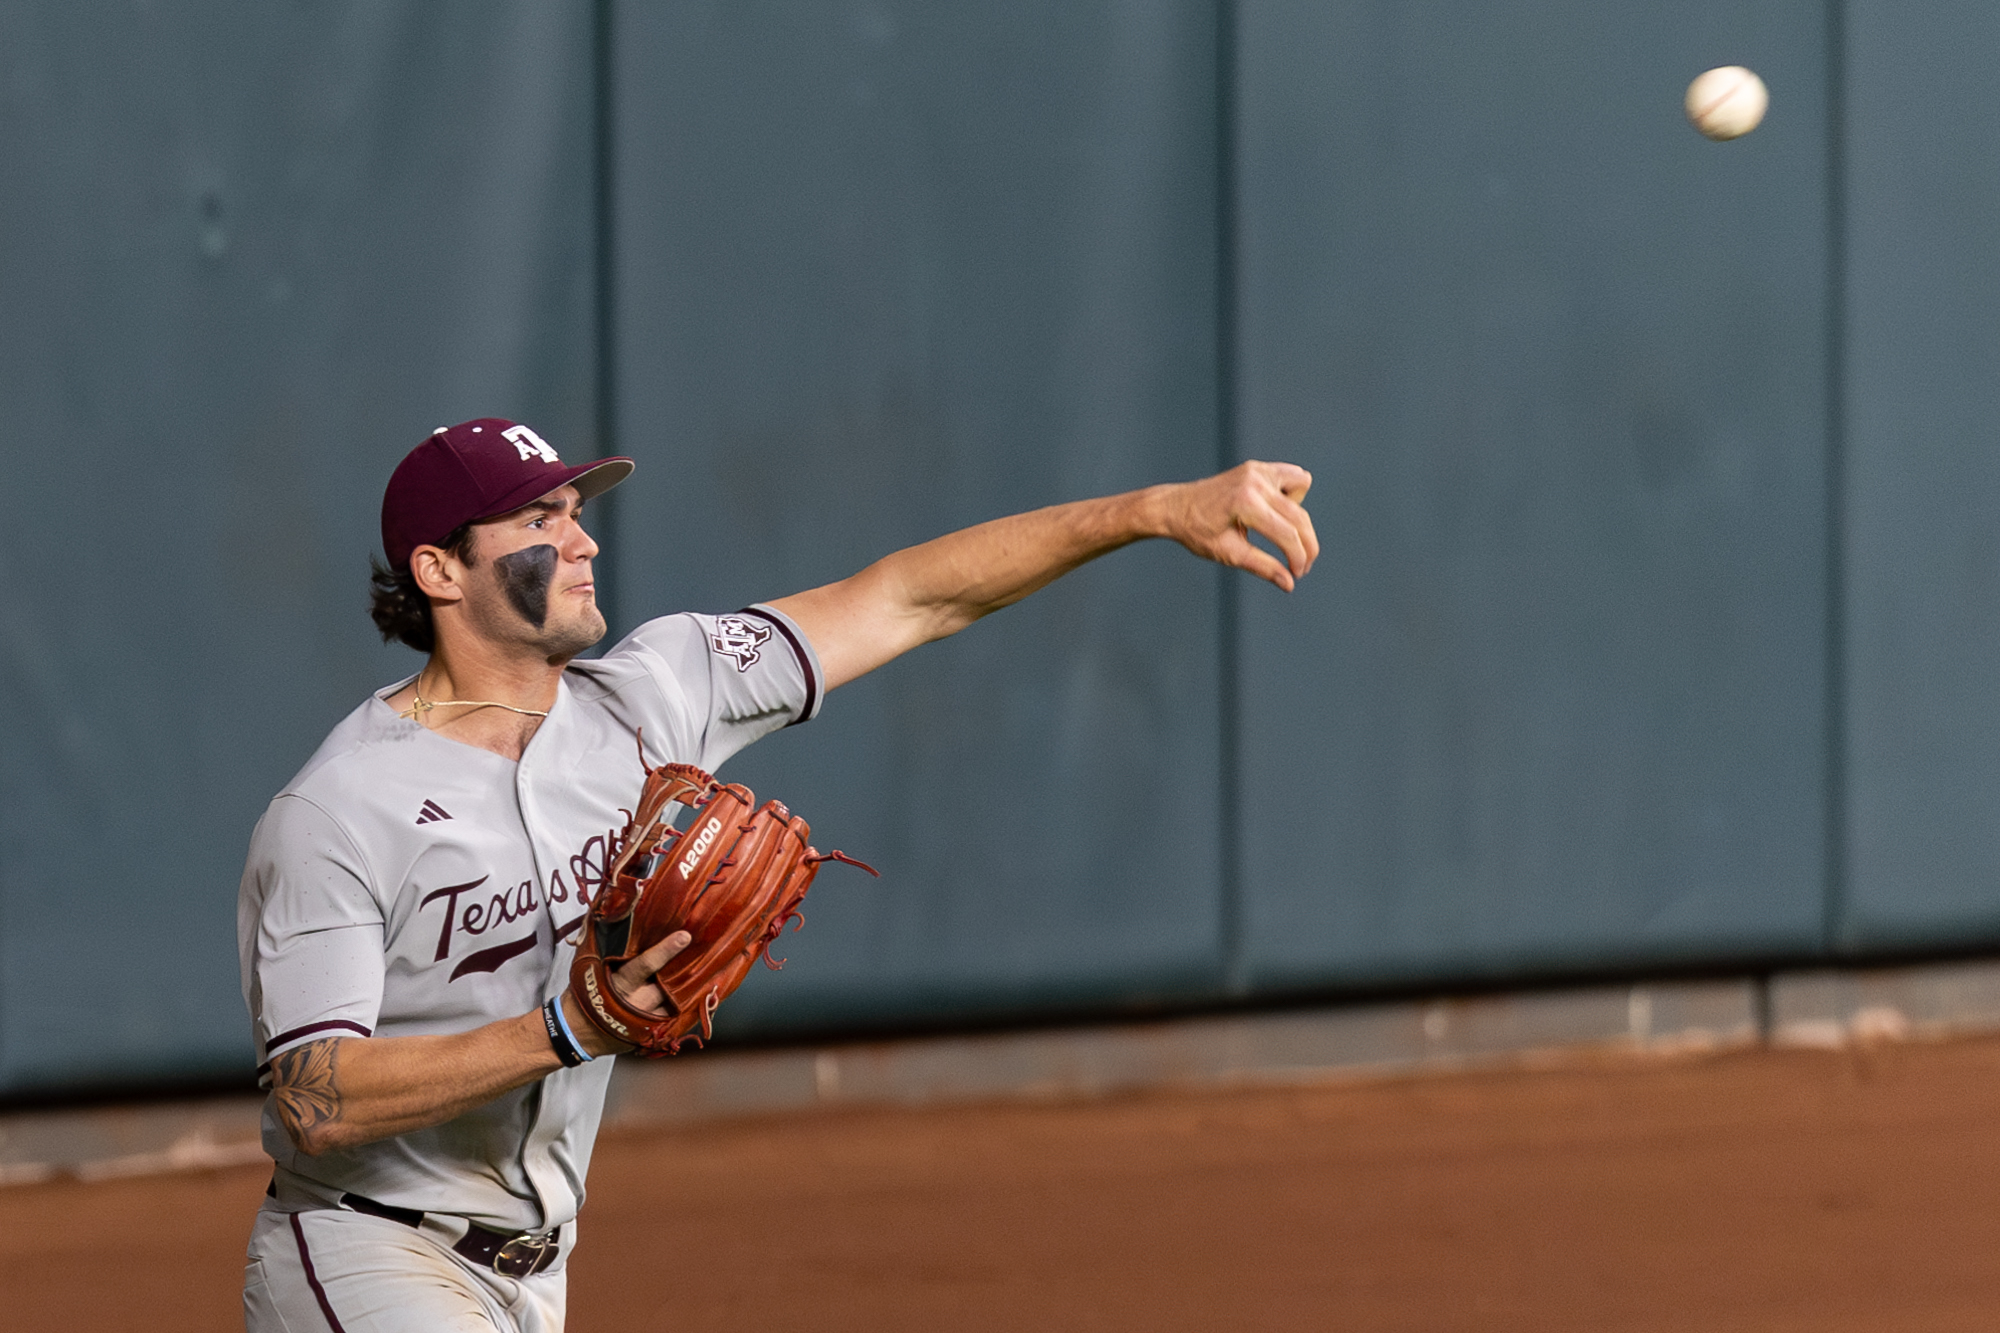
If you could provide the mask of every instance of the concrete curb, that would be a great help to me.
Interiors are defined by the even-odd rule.
[[[89,1181],[178,1170],[233,1166],[267,1159],[260,1144],[261,1096],[239,1096],[193,1101],[67,1111],[29,1112],[0,1116],[0,1185],[34,1183],[64,1176]]]
[[[999,1100],[1075,1100],[1145,1089],[1300,1083],[1519,1060],[1539,1054],[1588,1048],[1682,1050],[1753,1044],[1758,1040],[1756,986],[1744,981],[1617,988],[1182,1020],[1167,1022],[750,1053],[685,1062],[628,1062],[620,1067],[606,1112],[606,1128],[678,1125],[734,1116],[870,1106],[922,1107]]]
[[[1887,970],[1785,974],[1772,979],[1650,984],[984,1035],[700,1055],[686,1060],[619,1063],[604,1118],[607,1130],[685,1125],[758,1115],[879,1106],[926,1107],[1003,1100],[1075,1100],[1149,1089],[1288,1084],[1529,1063],[1595,1051],[1672,1054],[1758,1045],[1833,1049],[1854,1042],[1937,1038],[2000,1030],[2000,960]],[[233,1166],[260,1161],[261,1097],[239,1096],[176,1103],[0,1115],[0,1186],[69,1177],[88,1181],[168,1171]]]
[[[1855,1042],[1939,1038],[2000,1029],[2000,962],[1979,961],[1914,968],[1800,973],[1773,977],[1770,987],[1771,1041],[1778,1046],[1836,1048]]]

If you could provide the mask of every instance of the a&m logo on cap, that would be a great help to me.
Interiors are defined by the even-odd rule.
[[[526,461],[539,457],[545,463],[560,464],[561,460],[556,452],[527,425],[515,424],[499,433],[514,445],[521,460]],[[447,435],[452,428],[441,426],[432,431],[433,437]],[[480,434],[484,428],[472,425],[471,434]]]
[[[515,445],[521,459],[525,461],[538,456],[546,463],[559,464],[561,460],[555,451],[549,446],[528,426],[517,424],[502,432],[503,436]]]

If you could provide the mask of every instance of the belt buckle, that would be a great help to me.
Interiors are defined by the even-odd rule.
[[[521,1233],[504,1242],[496,1251],[492,1260],[492,1267],[496,1274],[513,1278],[527,1277],[533,1274],[551,1245],[555,1243],[558,1233],[550,1232],[540,1235]]]

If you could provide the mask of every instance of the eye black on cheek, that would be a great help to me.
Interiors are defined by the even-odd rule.
[[[500,557],[495,561],[496,573],[512,606],[537,629],[542,628],[546,619],[549,589],[558,561],[558,554],[554,545],[540,544]]]

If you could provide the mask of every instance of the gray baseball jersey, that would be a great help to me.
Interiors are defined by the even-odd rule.
[[[238,923],[243,985],[265,1074],[272,1055],[323,1037],[455,1033],[530,1011],[564,988],[585,906],[604,880],[610,846],[641,786],[640,743],[648,763],[687,762],[711,771],[755,738],[815,715],[822,695],[819,665],[803,633],[782,614],[761,605],[729,616],[676,615],[646,623],[599,660],[573,662],[563,674],[555,703],[518,762],[436,735],[382,702],[407,681],[384,689],[347,717],[270,805],[254,833],[241,887]],[[571,1221],[579,1208],[612,1060],[557,1071],[446,1123],[351,1149],[307,1157],[292,1146],[267,1102],[263,1141],[277,1165],[278,1199],[331,1201],[349,1191],[395,1207],[452,1214],[501,1232],[545,1230]]]

